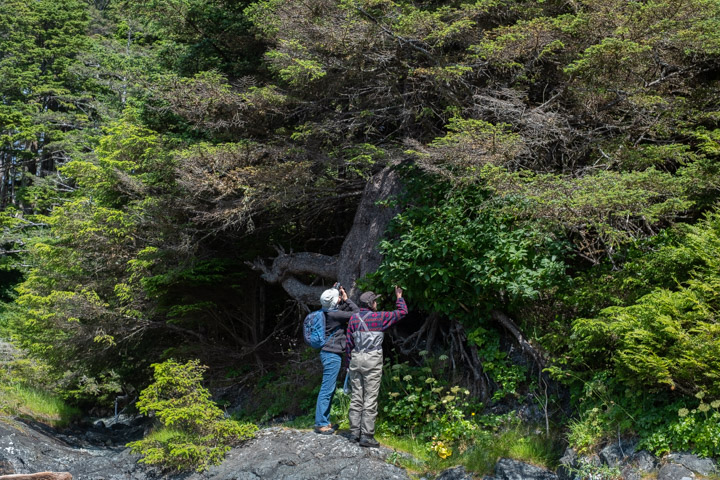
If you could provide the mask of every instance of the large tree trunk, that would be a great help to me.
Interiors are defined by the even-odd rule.
[[[320,294],[337,280],[345,287],[350,297],[355,298],[360,294],[356,286],[357,280],[377,269],[381,261],[378,245],[391,220],[399,211],[398,207],[391,207],[385,202],[399,193],[401,189],[398,173],[389,165],[370,179],[365,188],[350,231],[346,237],[338,255],[332,256],[309,252],[287,253],[281,250],[269,266],[260,260],[253,263],[253,268],[263,272],[262,278],[268,282],[281,284],[288,294],[299,302],[306,305],[318,305]],[[304,283],[299,278],[309,275],[327,280],[321,285]]]

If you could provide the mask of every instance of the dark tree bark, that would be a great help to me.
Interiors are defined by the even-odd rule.
[[[256,261],[250,266],[262,272],[262,278],[267,282],[280,284],[290,296],[300,303],[306,305],[318,305],[320,293],[337,280],[345,287],[350,297],[357,298],[359,292],[356,285],[356,281],[379,267],[381,260],[378,245],[391,220],[399,211],[398,207],[388,205],[384,201],[391,199],[401,191],[401,185],[398,174],[392,165],[385,168],[370,179],[363,192],[351,229],[345,239],[338,255],[332,256],[308,252],[287,253],[281,250],[269,266],[261,260]],[[328,280],[319,286],[316,281],[309,285],[300,279],[309,276]]]

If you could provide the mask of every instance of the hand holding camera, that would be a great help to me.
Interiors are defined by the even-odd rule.
[[[340,293],[340,301],[343,302],[347,301],[348,297],[347,293],[344,288],[340,283],[341,282],[336,282],[333,286],[333,288],[337,289]]]

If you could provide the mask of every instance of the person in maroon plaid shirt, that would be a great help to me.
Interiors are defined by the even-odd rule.
[[[382,344],[385,330],[403,318],[408,312],[406,304],[402,296],[402,288],[395,286],[396,311],[377,311],[377,295],[372,292],[364,292],[359,299],[360,312],[355,314],[350,318],[346,332],[346,351],[349,364],[348,371],[350,385],[352,390],[349,411],[350,430],[351,438],[362,446],[371,447],[380,446],[374,437],[378,403],[377,402],[382,374],[383,359]]]

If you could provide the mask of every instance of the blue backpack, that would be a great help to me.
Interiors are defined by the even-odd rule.
[[[312,348],[319,349],[323,347],[327,341],[327,337],[325,336],[326,320],[324,312],[322,310],[318,310],[309,313],[305,318],[303,324],[304,341]]]

